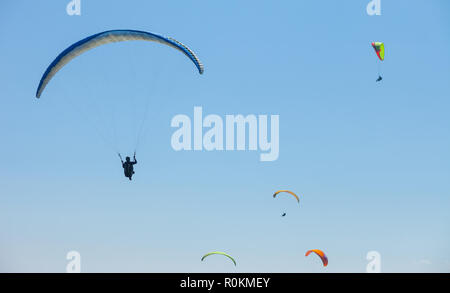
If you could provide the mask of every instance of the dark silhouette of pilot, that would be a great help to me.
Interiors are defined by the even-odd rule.
[[[132,177],[135,172],[134,171],[134,165],[137,164],[136,156],[134,153],[134,161],[132,161],[131,162],[130,157],[127,156],[125,162],[123,161],[121,157],[122,166],[124,170],[124,175],[130,179],[128,180],[132,180]],[[120,157],[120,154],[119,155]]]

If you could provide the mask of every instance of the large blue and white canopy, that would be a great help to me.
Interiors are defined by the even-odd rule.
[[[197,68],[200,74],[202,74],[204,70],[203,65],[194,53],[186,46],[180,42],[172,38],[163,36],[148,32],[133,30],[111,30],[92,35],[73,44],[62,52],[56,58],[48,67],[42,77],[36,92],[36,98],[39,98],[48,83],[51,79],[60,69],[74,58],[91,49],[108,43],[135,40],[152,41],[167,45],[180,51],[190,58]]]

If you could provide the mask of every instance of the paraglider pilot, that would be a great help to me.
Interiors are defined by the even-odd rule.
[[[127,156],[125,162],[123,161],[121,156],[119,152],[119,156],[121,160],[123,169],[124,169],[124,175],[130,179],[128,180],[132,180],[132,177],[135,172],[134,171],[134,165],[137,164],[136,155],[134,152],[134,158],[133,156],[134,161],[132,161],[131,162],[130,157]]]
[[[379,75],[378,79],[375,81],[378,82],[382,80],[382,79],[383,78]]]

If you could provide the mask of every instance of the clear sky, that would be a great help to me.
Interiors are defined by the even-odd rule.
[[[74,249],[81,254],[81,272],[366,272],[366,253],[373,250],[380,252],[382,272],[450,272],[450,115],[450,1],[382,0],[382,16],[366,15],[367,0],[351,1],[105,1],[81,0],[81,16],[68,16],[66,10],[67,1],[3,1],[0,5],[0,123],[2,163],[0,169],[0,272],[66,272],[66,254]],[[280,115],[280,149],[278,161],[259,162],[259,151],[173,151],[170,142],[174,130],[169,123],[177,113],[192,117],[194,106],[202,106],[204,114]],[[156,43],[136,42],[104,45],[74,59],[53,78],[39,101],[34,97],[40,78],[51,61],[69,45],[92,34],[111,29],[136,29],[168,35],[188,45],[206,66],[202,76],[182,53]],[[140,143],[133,182],[125,178],[114,147],[129,155],[133,152],[135,132],[141,117],[146,117],[143,139]],[[376,83],[379,61],[370,45],[372,41],[384,41],[387,55],[381,67],[382,83]],[[329,265],[324,269],[315,256],[303,257],[306,249],[322,249],[329,257]],[[201,255],[218,249],[234,256],[238,266],[217,255],[201,262]],[[291,189],[300,195],[300,205],[286,195],[274,200],[272,194],[277,189]],[[148,115],[142,114],[145,107],[135,105],[149,100]]]

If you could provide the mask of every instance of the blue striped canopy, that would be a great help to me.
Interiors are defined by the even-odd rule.
[[[163,36],[148,32],[133,30],[110,30],[92,35],[73,44],[58,55],[52,63],[48,67],[42,77],[36,92],[36,98],[40,97],[44,89],[53,76],[66,64],[76,57],[91,49],[108,43],[135,40],[152,41],[167,45],[180,51],[186,55],[196,66],[200,74],[202,74],[204,70],[203,65],[194,53],[186,46],[180,42],[172,38]]]

